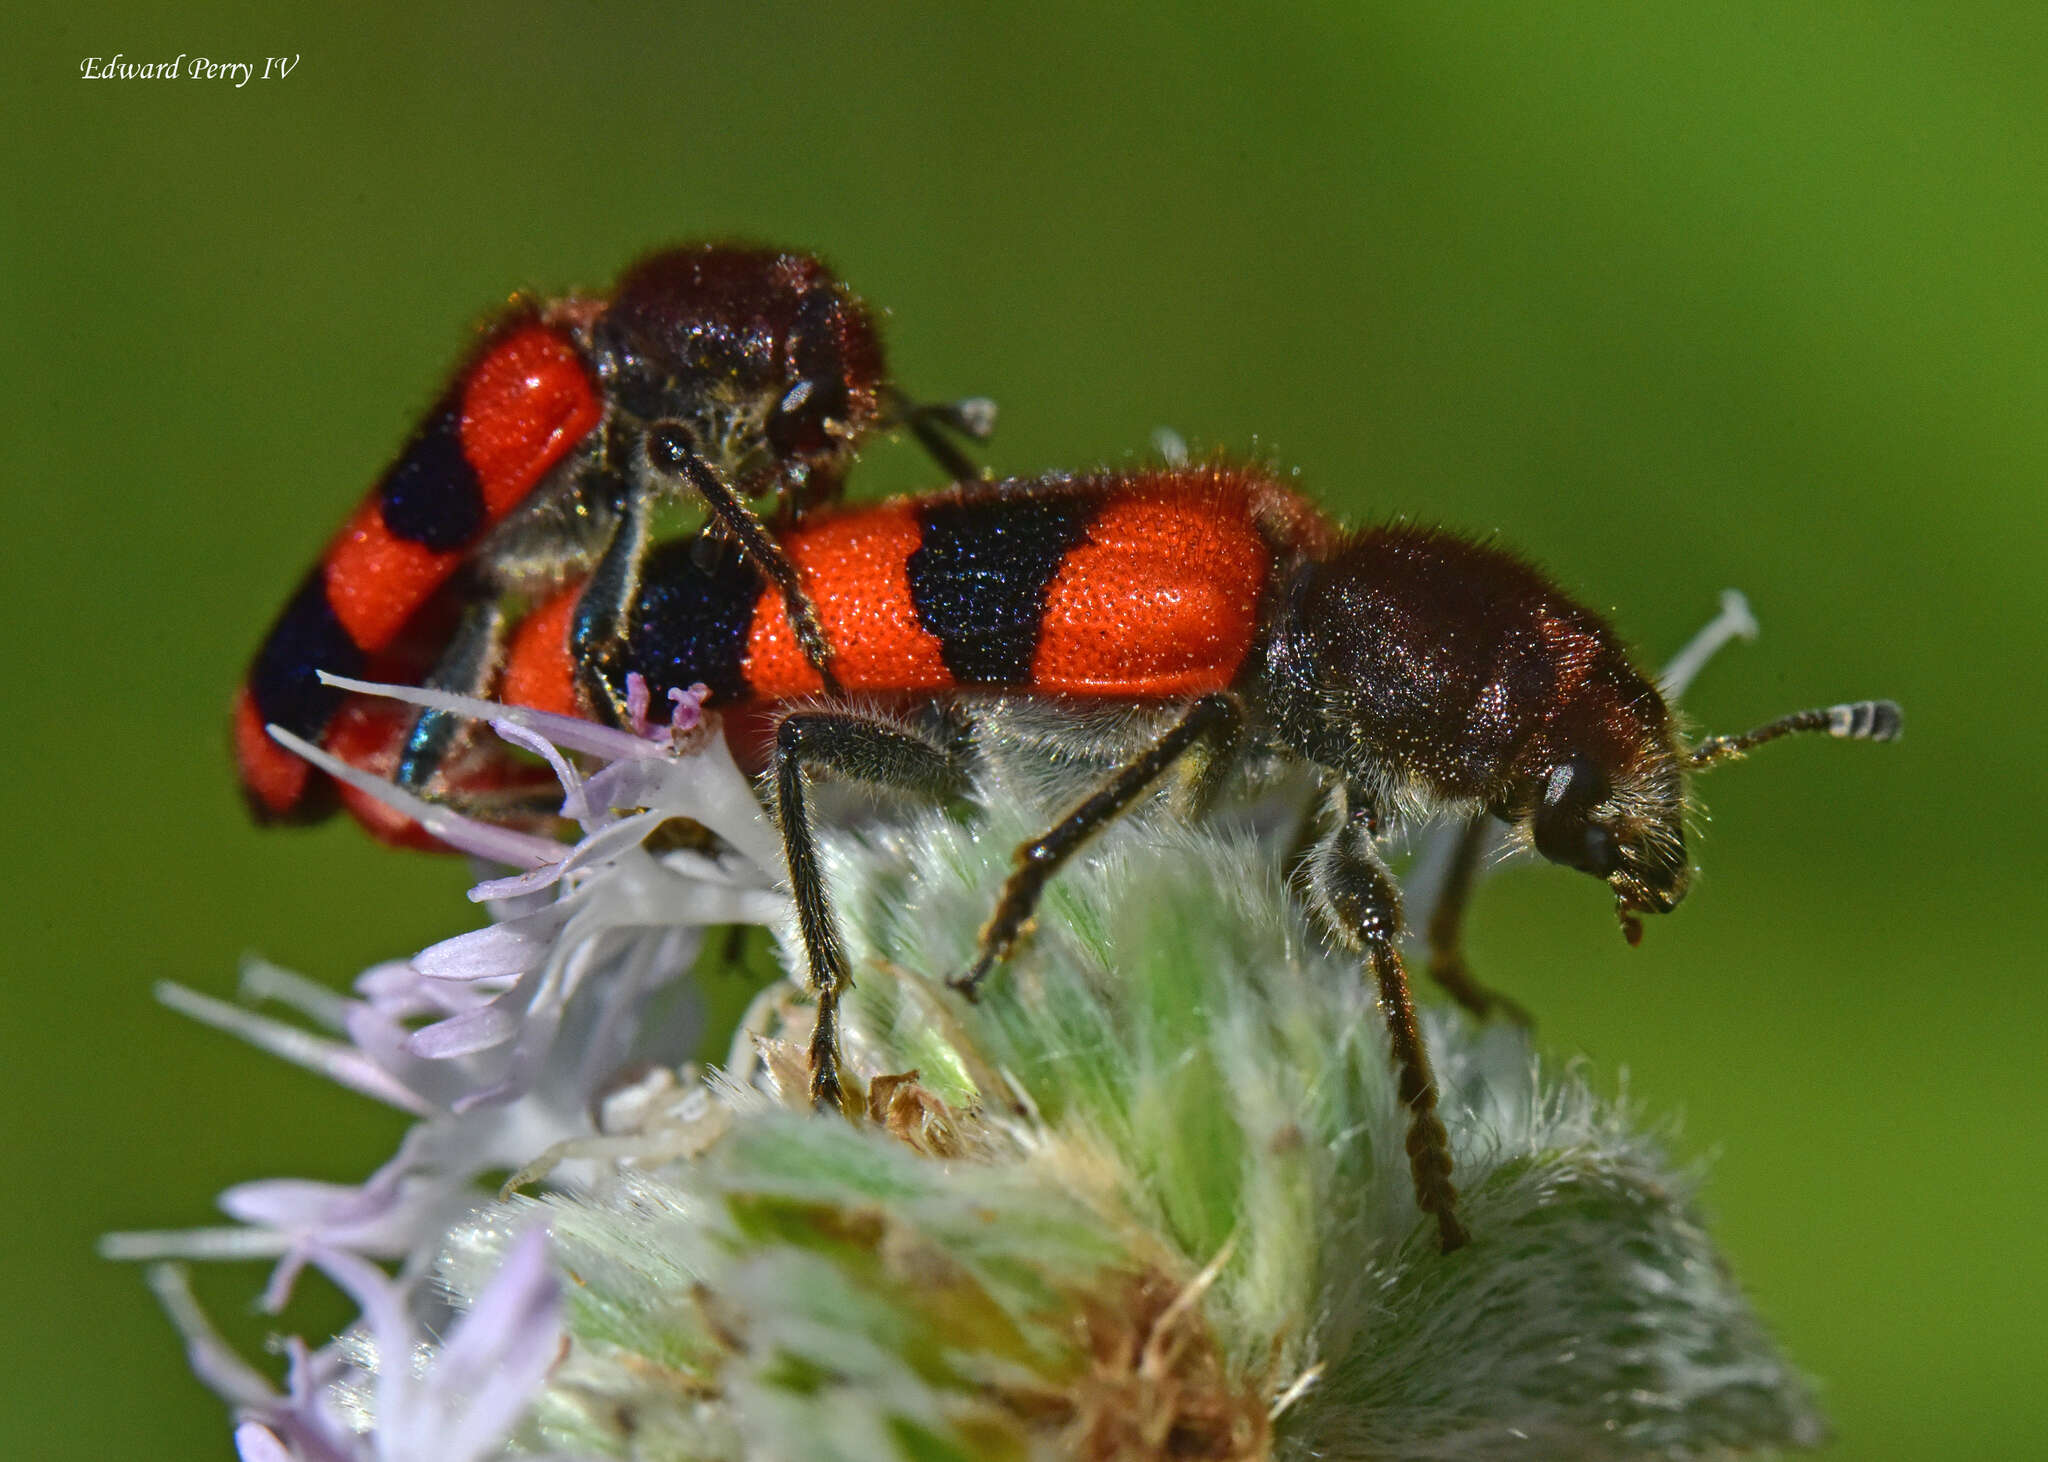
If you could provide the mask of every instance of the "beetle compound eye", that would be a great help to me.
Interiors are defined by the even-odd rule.
[[[1583,810],[1575,808],[1553,815],[1548,809],[1537,817],[1535,839],[1539,853],[1550,861],[1603,878],[1609,877],[1622,867],[1620,845],[1611,831],[1602,825],[1583,821]]]
[[[1583,871],[1605,878],[1620,870],[1622,860],[1618,842],[1608,829],[1597,824],[1588,824],[1584,832],[1584,857],[1578,865]]]
[[[1605,774],[1585,759],[1575,758],[1557,766],[1546,781],[1534,822],[1534,836],[1538,851],[1549,861],[1605,877],[1621,866],[1619,848],[1611,832],[1588,819],[1588,811],[1606,797],[1611,787]]]
[[[1545,812],[1581,811],[1599,802],[1609,791],[1607,778],[1597,767],[1584,758],[1573,758],[1557,766],[1547,780],[1542,799]]]
[[[680,473],[694,453],[694,445],[688,429],[679,422],[667,420],[655,424],[650,430],[646,442],[646,451],[649,463],[656,469],[668,473]]]

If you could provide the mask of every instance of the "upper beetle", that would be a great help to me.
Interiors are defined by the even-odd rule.
[[[459,740],[456,720],[432,712],[411,719],[357,704],[317,680],[317,671],[408,680],[474,693],[489,689],[522,608],[573,578],[586,581],[574,631],[597,689],[610,644],[635,596],[658,505],[677,496],[702,496],[724,540],[780,585],[808,652],[829,679],[829,649],[814,628],[814,613],[748,499],[767,498],[777,526],[838,495],[846,468],[863,440],[893,425],[907,426],[955,478],[975,471],[940,428],[975,436],[986,431],[992,407],[917,407],[890,383],[873,312],[820,262],[804,253],[704,243],[653,253],[625,271],[609,295],[517,302],[489,327],[402,450],[296,590],[256,653],[234,711],[240,777],[252,807],[263,820],[311,820],[330,810],[332,784],[270,742],[262,728],[275,723],[316,742],[331,741],[416,790],[450,774]],[[350,800],[374,829],[402,838],[405,826]]]

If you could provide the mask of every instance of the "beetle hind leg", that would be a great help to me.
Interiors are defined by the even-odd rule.
[[[1439,1096],[1398,946],[1403,921],[1397,884],[1373,847],[1376,822],[1369,800],[1352,788],[1339,793],[1335,824],[1310,853],[1307,868],[1309,901],[1339,941],[1364,956],[1376,984],[1379,1005],[1388,1030],[1391,1056],[1397,1071],[1399,1101],[1409,1115],[1405,1146],[1417,1206],[1435,1220],[1441,1252],[1449,1253],[1470,1241],[1458,1216],[1448,1133],[1438,1113]]]

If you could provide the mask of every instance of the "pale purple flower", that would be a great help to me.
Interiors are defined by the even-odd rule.
[[[403,1294],[431,1265],[447,1232],[486,1202],[479,1174],[527,1168],[545,1155],[597,1136],[594,1115],[623,1072],[682,1065],[697,1044],[697,1007],[683,983],[707,926],[783,920],[779,846],[749,783],[702,712],[702,688],[675,693],[668,723],[648,723],[646,686],[633,679],[629,730],[426,690],[332,679],[339,688],[467,714],[548,763],[563,787],[563,811],[584,833],[573,845],[479,822],[384,783],[273,727],[272,734],[330,774],[407,813],[445,843],[519,872],[478,882],[470,896],[490,909],[493,923],[363,973],[346,996],[261,961],[244,968],[243,1000],[279,1006],[291,1020],[166,984],[158,992],[166,1004],[417,1118],[393,1157],[360,1185],[278,1178],[233,1186],[219,1200],[236,1227],[109,1235],[102,1250],[114,1258],[275,1258],[263,1302],[276,1311],[309,1262],[362,1302],[378,1365],[375,1450],[366,1451],[326,1414],[341,1363],[326,1351],[294,1353],[291,1394],[281,1399],[220,1346],[193,1344],[194,1367],[246,1416],[236,1438],[244,1458],[466,1458],[497,1443],[546,1365],[535,1340],[556,1301],[537,1239],[521,1249],[432,1363],[433,1386],[409,1380],[399,1330]],[[651,853],[643,844],[654,827],[681,816],[714,831],[728,851]],[[550,1186],[576,1188],[604,1179],[613,1166],[585,1159],[549,1163]],[[476,1392],[465,1419],[438,1407],[455,1392]],[[399,1280],[389,1280],[371,1259],[398,1262]],[[190,1317],[166,1299],[191,1338]]]
[[[152,1279],[186,1339],[195,1372],[236,1410],[235,1442],[243,1462],[471,1462],[496,1450],[518,1423],[562,1350],[561,1287],[549,1264],[546,1230],[536,1225],[511,1245],[499,1270],[438,1347],[430,1347],[411,1310],[408,1289],[365,1260],[339,1251],[316,1247],[309,1259],[362,1306],[362,1346],[377,1358],[374,1378],[353,1365],[342,1342],[316,1351],[290,1340],[288,1389],[279,1394],[227,1347],[196,1306],[177,1271],[164,1267]],[[369,1392],[372,1426],[360,1430],[337,1400],[341,1387]]]

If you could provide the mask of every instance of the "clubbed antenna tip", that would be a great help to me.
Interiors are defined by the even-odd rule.
[[[1897,703],[1887,699],[1848,702],[1794,713],[1738,735],[1705,737],[1691,752],[1689,761],[1694,770],[1704,769],[1786,735],[1819,732],[1841,739],[1887,742],[1898,739],[1903,729],[1903,712]]]
[[[1898,739],[1903,730],[1903,713],[1898,703],[1888,700],[1869,700],[1839,705],[1829,709],[1831,735],[1838,738],[1888,742]]]

